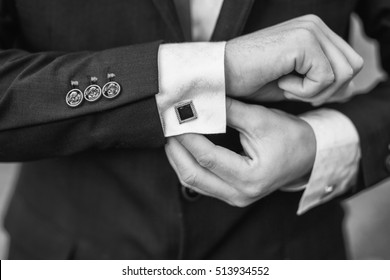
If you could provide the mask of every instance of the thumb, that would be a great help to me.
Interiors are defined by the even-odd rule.
[[[252,159],[260,157],[259,156],[258,150],[257,146],[254,135],[258,130],[259,118],[265,118],[265,115],[263,114],[264,110],[259,110],[263,106],[255,105],[250,105],[233,99],[227,98],[227,125],[237,130],[240,134],[240,141],[242,146],[244,150],[245,155]]]
[[[244,132],[248,130],[254,122],[253,118],[256,116],[253,113],[253,107],[256,105],[251,105],[226,97],[226,105],[227,125],[239,131],[240,132]]]

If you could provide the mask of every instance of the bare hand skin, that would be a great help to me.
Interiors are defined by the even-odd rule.
[[[307,15],[228,41],[226,46],[225,61],[226,91],[229,96],[244,98],[250,96],[257,100],[262,100],[262,92],[264,96],[264,101],[276,101],[281,99],[280,89],[286,99],[297,99],[319,105],[330,100],[335,101],[349,97],[351,92],[351,81],[363,66],[363,59],[340,37],[327,27],[321,19],[314,15]],[[262,89],[264,85],[268,85],[266,95]],[[273,100],[269,92],[275,92],[275,99]],[[269,85],[273,80],[278,82]]]
[[[277,110],[271,110],[261,106],[247,104],[227,98],[227,124],[240,132],[240,140],[245,152],[242,156],[220,146],[215,145],[202,135],[194,134],[187,134],[169,138],[166,147],[166,153],[182,184],[205,195],[217,198],[235,206],[244,207],[254,202],[276,190],[302,177],[310,172],[314,163],[316,148],[315,137],[311,127],[304,121],[296,117]]]

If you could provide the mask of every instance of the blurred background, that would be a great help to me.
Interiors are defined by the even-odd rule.
[[[386,180],[380,184],[348,200],[344,203],[347,213],[346,217],[345,230],[350,259],[390,259],[390,180]],[[365,61],[365,66],[363,70],[359,75],[357,82],[358,87],[363,91],[369,89],[385,76],[378,66],[377,50],[377,46],[375,42],[367,39],[361,29],[361,24],[357,18],[352,18],[351,42],[357,52],[363,56]],[[13,190],[13,185],[18,172],[19,165],[15,163],[13,164],[0,164],[0,219],[1,223],[0,230],[0,259],[6,258],[8,243],[8,237],[2,226],[3,219],[8,202]]]

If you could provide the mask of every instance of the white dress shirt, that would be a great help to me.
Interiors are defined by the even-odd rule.
[[[155,95],[160,114],[165,137],[188,133],[210,134],[215,133],[224,133],[226,128],[225,88],[224,71],[224,52],[225,42],[209,43],[195,43],[166,44],[159,47],[159,94]],[[305,189],[296,214],[302,214],[310,209],[346,192],[350,188],[357,176],[360,154],[359,137],[355,127],[347,117],[338,111],[322,108],[304,114],[300,117],[311,125],[316,137],[317,147],[315,162],[309,179],[306,184],[282,187],[282,191],[293,191]],[[224,0],[190,0],[191,18],[191,29],[193,41],[209,41],[213,31]],[[197,119],[184,123],[180,123],[174,107],[186,101],[192,101],[197,114]]]

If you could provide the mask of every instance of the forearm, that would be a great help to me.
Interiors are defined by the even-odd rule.
[[[35,159],[51,156],[65,155],[91,148],[102,149],[117,147],[137,148],[163,146],[164,140],[154,96],[158,93],[158,75],[157,58],[159,42],[94,52],[81,52],[73,53],[51,52],[31,53],[21,50],[1,50],[0,57],[0,123],[1,161],[17,161]],[[121,93],[117,98],[111,99],[102,98],[95,102],[84,101],[80,106],[73,108],[68,106],[64,97],[71,88],[70,81],[75,80],[79,82],[79,87],[82,92],[88,85],[90,76],[98,77],[98,85],[102,87],[107,81],[108,72],[116,74],[116,80],[121,86]]]

